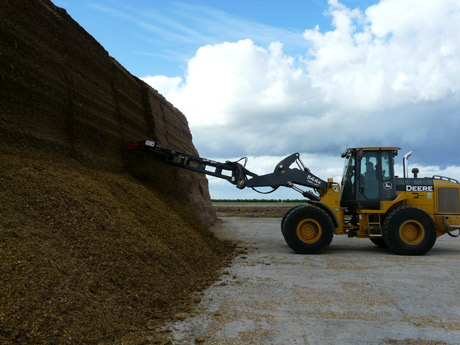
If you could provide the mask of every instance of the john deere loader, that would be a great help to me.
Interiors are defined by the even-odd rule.
[[[326,181],[312,174],[300,159],[299,153],[294,153],[278,163],[272,173],[260,175],[251,172],[245,168],[245,158],[236,162],[218,162],[161,147],[157,142],[148,139],[137,142],[131,140],[128,147],[132,150],[141,150],[171,165],[224,179],[240,188],[272,187],[272,192],[281,186],[294,189],[308,199],[304,205],[295,206],[286,212],[281,222],[281,232],[288,246],[298,253],[307,254],[321,254],[330,244],[334,235],[345,235],[349,237],[368,238],[376,245],[387,248],[394,253],[402,255],[421,255],[429,251],[436,242],[437,237],[447,234],[453,237],[458,237],[460,233],[460,184],[457,180],[442,176],[418,177],[418,168],[412,169],[413,177],[406,176],[406,164],[410,153],[403,157],[403,177],[394,176],[394,159],[400,149],[396,147],[371,147],[349,148],[341,155],[345,160],[345,167],[341,183],[334,182],[331,177]],[[307,187],[311,190],[303,190],[300,186]]]

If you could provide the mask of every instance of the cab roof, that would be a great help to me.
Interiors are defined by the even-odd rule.
[[[342,157],[343,158],[347,156],[353,152],[364,151],[392,151],[396,156],[400,148],[398,147],[362,147],[356,148],[358,147],[354,148],[347,148],[345,152],[341,155]]]
[[[398,147],[360,147],[358,148],[347,148],[347,150],[354,151],[362,150],[365,151],[397,151],[401,149]]]

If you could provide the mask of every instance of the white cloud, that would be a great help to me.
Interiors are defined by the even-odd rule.
[[[346,146],[402,146],[405,151],[416,149],[419,153],[419,161],[424,165],[460,165],[457,140],[460,129],[460,42],[457,37],[460,30],[460,2],[456,0],[384,0],[362,12],[356,9],[350,9],[335,0],[329,0],[329,13],[335,30],[322,32],[319,27],[305,30],[304,37],[309,48],[301,60],[283,53],[283,42],[274,42],[266,47],[257,46],[251,39],[202,46],[189,61],[185,76],[176,78],[152,77],[143,79],[157,89],[187,116],[194,136],[194,142],[201,153],[215,157],[226,157],[247,155],[264,156],[283,156],[297,151],[310,153],[322,157],[338,156]]]
[[[283,55],[282,46],[278,41],[273,43],[266,49],[256,46],[251,40],[247,39],[232,43],[225,43],[201,47],[193,58],[189,61],[185,81],[181,86],[177,82],[177,78],[173,78],[177,86],[166,94],[167,98],[187,115],[192,128],[236,125],[247,121],[252,122],[258,117],[269,118],[279,116],[281,112],[296,105],[297,88],[308,86],[305,76],[301,70],[294,68],[293,58]],[[162,88],[164,83],[156,83],[156,80],[149,80],[152,86]]]
[[[182,78],[178,77],[171,78],[163,75],[159,75],[155,76],[146,76],[142,78],[147,84],[151,85],[155,85],[155,89],[164,95],[168,95],[169,94],[179,87],[182,81]]]
[[[438,101],[451,93],[458,94],[460,87],[460,46],[457,39],[457,34],[460,29],[460,3],[456,0],[430,1],[384,0],[366,10],[365,15],[356,11],[352,11],[331,0],[330,12],[337,29],[323,34],[317,28],[305,31],[304,37],[313,44],[308,54],[313,58],[305,60],[306,68],[313,81],[313,85],[320,88],[327,99],[343,108],[372,112],[381,107],[390,108],[405,103],[423,101]]]

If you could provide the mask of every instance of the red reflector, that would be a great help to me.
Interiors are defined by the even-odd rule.
[[[136,141],[130,140],[128,145],[128,149],[133,150],[135,150],[137,148],[138,144]]]

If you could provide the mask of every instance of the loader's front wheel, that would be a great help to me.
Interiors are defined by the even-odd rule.
[[[385,220],[383,227],[383,238],[389,249],[393,252],[400,255],[422,255],[429,251],[435,243],[437,235],[434,221],[430,215],[421,209],[414,207],[407,206],[398,208],[391,212]]]
[[[315,206],[306,205],[294,208],[286,216],[283,227],[283,234],[288,245],[295,251],[302,254],[318,254],[328,247],[332,240],[333,236],[333,227],[332,220],[326,212]]]

